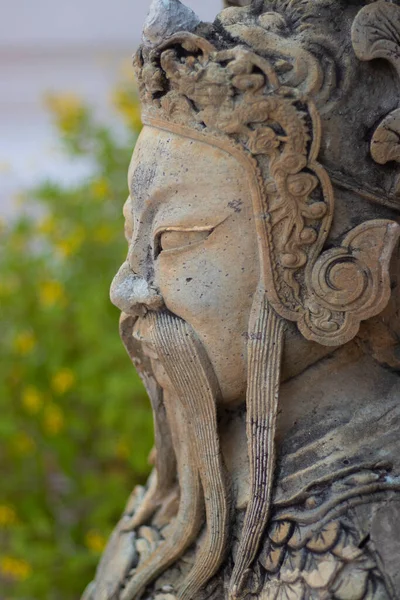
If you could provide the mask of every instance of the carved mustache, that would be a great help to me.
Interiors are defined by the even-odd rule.
[[[172,416],[168,417],[166,409],[163,391],[153,376],[150,360],[141,353],[141,343],[134,338],[132,334],[136,323],[139,317],[122,313],[120,320],[120,336],[125,348],[143,383],[151,403],[153,415],[155,449],[156,449],[154,463],[156,474],[140,506],[131,519],[124,526],[124,530],[131,531],[145,524],[154,514],[161,505],[163,500],[168,496],[176,485],[177,476],[176,452],[173,446],[173,437],[171,431]]]
[[[176,392],[176,398],[165,398],[165,407],[173,438],[179,439],[179,445],[176,449],[181,496],[178,514],[166,540],[161,544],[153,555],[139,567],[131,580],[121,594],[121,600],[132,600],[139,597],[148,584],[172,564],[177,561],[196,538],[203,522],[203,496],[205,507],[207,528],[204,540],[197,555],[194,566],[179,592],[179,599],[190,600],[216,572],[223,561],[227,543],[229,519],[227,486],[220,448],[217,426],[216,401],[219,395],[219,387],[210,362],[197,336],[187,323],[169,313],[149,313],[146,317],[150,326],[152,342]]]

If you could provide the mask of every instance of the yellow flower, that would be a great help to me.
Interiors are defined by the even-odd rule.
[[[104,549],[106,545],[106,539],[103,535],[98,532],[94,530],[90,530],[85,536],[85,544],[89,550],[95,553],[100,554]]]
[[[56,244],[56,248],[63,257],[66,258],[77,252],[80,247],[84,241],[85,235],[83,228],[76,228],[69,236],[63,239]]]
[[[43,307],[53,307],[54,305],[61,304],[65,301],[65,292],[63,287],[61,283],[55,280],[50,280],[42,283],[40,289],[39,294],[40,302]]]
[[[108,225],[104,224],[100,226],[99,226],[94,233],[93,238],[95,242],[102,244],[106,244],[110,242],[113,238],[114,234],[114,232],[113,228]]]
[[[16,524],[18,521],[17,515],[15,510],[12,506],[8,505],[4,505],[0,504],[0,528],[8,527]]]
[[[32,567],[27,561],[20,559],[15,558],[10,556],[5,555],[0,557],[0,573],[4,576],[8,578],[20,581],[23,581],[29,578],[32,572]]]
[[[24,388],[22,394],[22,403],[27,412],[33,414],[37,414],[41,408],[43,404],[43,398],[41,394],[37,388],[31,385]]]
[[[45,97],[45,104],[55,116],[58,125],[62,132],[69,134],[78,130],[86,111],[80,98],[74,94],[70,93],[64,94],[50,94]]]
[[[76,379],[74,374],[72,370],[68,368],[63,368],[54,375],[51,382],[52,387],[55,393],[61,395],[69,391],[74,384]]]
[[[110,193],[110,189],[109,184],[106,178],[101,178],[94,180],[91,184],[91,191],[95,199],[99,199],[100,200],[104,199],[108,197]]]
[[[64,426],[65,422],[64,414],[60,407],[53,404],[46,407],[44,415],[44,420],[43,422],[45,430],[49,435],[56,435],[60,433]]]
[[[52,216],[46,216],[45,218],[38,222],[37,227],[37,231],[42,234],[45,235],[50,235],[54,233],[55,233],[57,226],[56,219]]]
[[[19,355],[24,356],[30,354],[36,345],[36,340],[35,336],[32,331],[27,330],[27,331],[22,332],[17,335],[14,341],[14,347],[16,351]]]
[[[12,440],[12,444],[16,452],[21,455],[27,455],[34,451],[36,445],[33,439],[24,432],[20,432],[14,436]]]

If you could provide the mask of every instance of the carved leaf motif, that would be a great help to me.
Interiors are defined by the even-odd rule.
[[[269,537],[273,543],[279,546],[285,543],[288,539],[292,532],[293,526],[290,521],[277,521],[272,523],[269,530]]]
[[[341,570],[332,587],[332,591],[334,592],[334,597],[338,600],[362,600],[364,597],[367,590],[369,572],[361,568],[356,568],[352,565],[347,565]]]
[[[339,558],[344,561],[353,561],[359,559],[363,555],[363,551],[359,547],[352,543],[352,541],[343,536],[343,540],[338,543],[332,551],[333,554]]]
[[[300,197],[307,196],[317,187],[318,181],[315,176],[308,173],[299,173],[295,175],[289,175],[287,180],[287,184],[289,193],[296,197]],[[315,205],[307,205],[305,202],[303,210],[305,216],[312,218],[314,215],[314,218],[319,216],[313,214],[315,211]],[[322,217],[325,212],[325,210],[320,216]]]
[[[244,92],[251,90],[256,91],[262,88],[264,84],[264,78],[262,75],[256,74],[249,75],[245,74],[246,75],[239,75],[235,76],[232,80],[232,84],[238,89]]]
[[[316,533],[308,543],[307,547],[310,551],[318,553],[326,552],[333,547],[337,540],[340,532],[340,525],[338,521],[331,521],[324,526],[321,530]]]
[[[271,573],[275,573],[279,570],[282,560],[282,558],[285,552],[285,547],[277,547],[271,546],[265,556],[261,557],[260,555],[260,561],[262,565],[267,571]]]
[[[313,589],[329,588],[330,583],[333,579],[340,565],[338,561],[330,553],[319,557],[315,555],[310,555],[308,564],[303,574],[304,581]]]
[[[302,548],[306,545],[312,534],[311,533],[308,527],[304,526],[304,527],[296,524],[293,534],[288,543],[289,548],[294,550],[298,550]]]
[[[293,584],[289,584],[282,582],[274,580],[269,582],[265,587],[260,597],[260,600],[303,600],[304,596],[304,583],[300,581]]]
[[[297,581],[305,565],[307,555],[307,551],[305,548],[298,550],[292,550],[288,548],[283,562],[280,571],[280,578],[284,581],[290,583]]]
[[[288,584],[282,583],[279,588],[279,590],[276,596],[276,600],[302,600],[304,597],[304,584],[300,581],[294,584]]]
[[[374,132],[371,142],[371,154],[374,160],[379,164],[385,164],[390,161],[395,161],[400,162],[400,109],[397,109],[389,114],[380,124]]]
[[[360,60],[367,61],[379,58],[385,59],[392,63],[400,75],[400,7],[393,3],[378,1],[364,7],[357,15],[353,23],[352,30],[352,41],[354,50],[357,56]]]
[[[352,39],[354,51],[359,59],[365,61],[382,58],[390,62],[395,68],[400,77],[400,7],[393,3],[379,1],[364,7],[357,15],[352,28]],[[390,161],[400,162],[400,145],[399,141],[400,125],[400,110],[395,110],[386,117],[374,132],[370,147],[372,158],[379,164],[385,164]]]
[[[268,154],[272,153],[275,149],[279,147],[280,142],[278,137],[272,129],[267,127],[263,129],[259,129],[254,132],[249,139],[248,143],[248,147],[251,152],[256,155],[259,154]]]

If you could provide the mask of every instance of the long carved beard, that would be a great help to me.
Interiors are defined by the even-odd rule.
[[[162,388],[154,377],[149,359],[142,354],[140,348],[140,343],[133,338],[132,332],[137,318],[123,313],[120,320],[120,335],[125,348],[143,383],[151,403],[154,423],[155,461],[155,474],[143,499],[140,506],[131,519],[125,523],[123,529],[131,531],[148,522],[166,498],[171,494],[171,490],[176,486],[177,474],[176,452],[174,447],[171,429],[174,422],[172,416],[167,416],[166,405]]]
[[[152,581],[180,558],[196,539],[204,522],[205,509],[206,533],[192,570],[178,593],[179,600],[191,600],[216,572],[223,561],[227,545],[229,523],[228,494],[219,441],[216,408],[219,389],[212,367],[200,342],[190,326],[180,319],[167,313],[151,313],[147,317],[152,335],[152,343],[174,387],[175,396],[164,394],[164,407],[169,427],[169,434],[176,458],[180,493],[180,501],[178,513],[168,533],[168,537],[148,559],[138,567],[132,579],[121,593],[121,600],[133,600],[138,598]],[[247,431],[250,478],[250,496],[230,584],[229,593],[231,600],[235,600],[245,595],[246,576],[256,555],[269,518],[275,461],[275,436],[284,331],[284,323],[269,304],[262,288],[255,295],[249,326],[248,352]],[[165,490],[171,480],[166,471],[157,484],[164,483],[155,495],[159,501],[161,489]],[[149,510],[138,511],[150,517],[156,506],[150,493]]]
[[[147,316],[152,334],[152,342],[177,395],[172,399],[166,394],[164,398],[165,407],[173,439],[177,440],[175,450],[181,495],[178,514],[168,533],[168,537],[158,548],[138,569],[121,594],[121,600],[132,600],[139,597],[150,582],[181,557],[196,538],[203,523],[203,502],[205,507],[206,532],[192,570],[178,593],[180,600],[190,600],[217,571],[223,560],[227,544],[229,519],[228,496],[218,434],[216,404],[219,393],[218,385],[210,363],[202,346],[194,332],[184,321],[166,313],[152,313]]]

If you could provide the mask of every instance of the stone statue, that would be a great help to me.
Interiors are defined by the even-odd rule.
[[[112,285],[111,299],[122,311],[120,327],[123,342],[147,388],[154,413],[155,446],[153,472],[146,487],[135,489],[84,598],[95,600],[239,600],[243,599],[280,600],[379,600],[400,598],[400,256],[398,248],[400,209],[400,3],[396,0],[230,0],[213,24],[203,23],[178,0],[154,0],[134,62],[142,102],[144,125],[129,170],[130,195],[124,209],[129,253]]]

